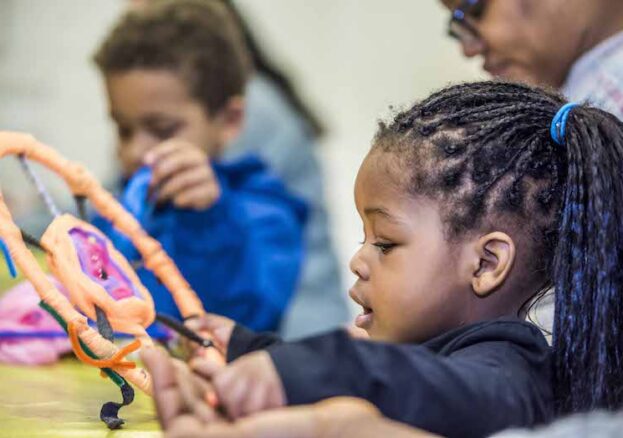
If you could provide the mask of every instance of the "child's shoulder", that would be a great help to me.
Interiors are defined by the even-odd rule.
[[[239,188],[268,185],[269,186],[282,186],[283,184],[260,157],[253,153],[248,153],[235,157],[237,158],[219,159],[214,161],[213,166],[220,179],[225,179],[230,187],[234,189]]]
[[[286,205],[288,209],[293,210],[300,221],[304,221],[307,216],[307,205],[304,200],[290,192],[280,178],[255,154],[246,154],[235,159],[226,160],[215,162],[213,166],[221,184],[228,191],[239,195],[238,199],[252,206],[255,212],[259,204],[273,207]]]
[[[451,355],[463,350],[473,350],[475,346],[480,351],[488,349],[492,351],[500,351],[509,350],[525,352],[542,358],[542,360],[547,360],[550,353],[550,348],[540,329],[533,324],[517,318],[504,317],[498,319],[485,321],[461,327],[443,334],[425,343],[428,348],[442,355]]]

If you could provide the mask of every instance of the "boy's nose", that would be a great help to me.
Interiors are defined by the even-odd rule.
[[[146,153],[158,144],[152,137],[147,134],[141,133],[139,132],[134,135],[131,138],[124,146],[133,160],[141,164]]]

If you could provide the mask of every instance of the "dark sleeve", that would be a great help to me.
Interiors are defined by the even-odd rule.
[[[530,388],[535,385],[520,354],[514,354],[513,349],[505,346],[505,342],[478,345],[468,352],[459,352],[450,356],[440,356],[421,346],[373,342],[353,339],[343,330],[297,342],[272,345],[268,349],[284,385],[288,404],[293,405],[312,403],[334,396],[351,396],[363,398],[373,403],[389,418],[445,436],[484,436],[512,426],[534,424],[537,420],[534,414],[536,408]]]
[[[227,350],[227,363],[231,362],[245,354],[264,349],[270,346],[279,344],[282,342],[279,336],[270,332],[256,333],[239,324],[234,327]]]

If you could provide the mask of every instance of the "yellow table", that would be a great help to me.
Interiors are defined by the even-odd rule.
[[[109,401],[121,402],[121,394],[117,386],[111,382],[100,377],[99,370],[87,366],[72,358],[67,358],[52,366],[38,367],[14,367],[0,364],[0,437],[36,437],[59,438],[78,437],[82,438],[99,437],[115,438],[120,437],[161,437],[151,398],[137,390],[132,404],[121,409],[118,415],[127,422],[120,430],[110,431],[98,417],[102,404]],[[2,256],[0,256],[0,294],[23,279],[10,279]],[[44,267],[43,255],[38,252],[37,257]]]
[[[74,359],[65,359],[55,365],[43,367],[19,367],[0,365],[0,437],[82,437],[139,437],[161,437],[151,398],[138,391],[132,404],[121,409],[119,415],[127,423],[119,430],[110,432],[99,418],[100,409],[102,404],[109,401],[121,402],[121,395],[117,386],[101,378],[98,370],[84,365]]]

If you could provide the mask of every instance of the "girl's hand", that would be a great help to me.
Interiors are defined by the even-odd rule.
[[[201,210],[211,207],[218,199],[221,193],[219,183],[210,164],[206,152],[191,143],[177,139],[173,139],[164,142],[148,151],[144,158],[144,164],[152,168],[153,176],[149,187],[157,193],[156,202],[171,202],[178,208]]]
[[[201,428],[208,424],[224,420],[216,410],[212,409],[209,398],[213,391],[209,382],[197,375],[192,373],[186,364],[173,359],[162,348],[146,348],[141,351],[141,357],[152,378],[153,392],[159,420],[164,430],[175,429],[191,424]]]
[[[259,351],[241,357],[226,367],[221,367],[213,362],[198,358],[190,362],[190,367],[199,375],[211,381],[220,407],[230,419],[234,420],[260,411],[282,407],[286,404],[286,399],[283,385],[270,356],[266,351]]]
[[[227,356],[228,347],[235,324],[233,320],[225,317],[213,314],[206,314],[200,317],[190,319],[185,322],[186,326],[203,337],[212,340],[221,358],[221,363],[224,364]],[[192,342],[186,342],[186,347],[187,357],[191,360],[194,358],[205,358],[207,353],[215,351],[213,348],[205,349]],[[215,359],[213,353],[211,359]]]
[[[141,351],[141,356],[152,377],[154,398],[160,422],[167,437],[262,438],[283,438],[295,436],[299,438],[336,438],[346,436],[355,436],[361,438],[388,436],[399,438],[415,438],[434,437],[429,434],[383,418],[375,407],[363,400],[348,398],[339,398],[326,400],[315,405],[285,408],[261,412],[234,422],[228,422],[204,400],[207,392],[212,391],[209,383],[198,376],[191,373],[186,365],[170,358],[166,352],[159,348],[148,348]]]

